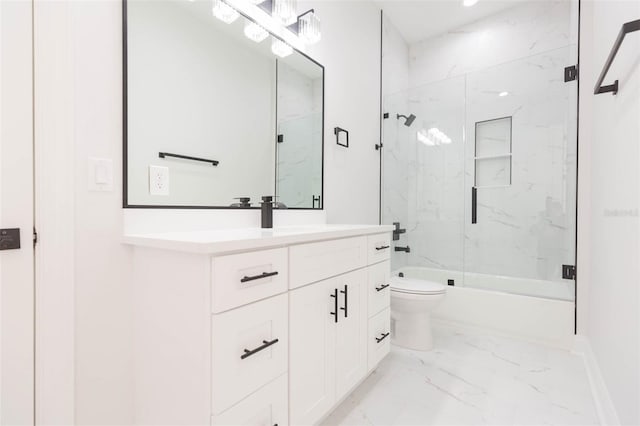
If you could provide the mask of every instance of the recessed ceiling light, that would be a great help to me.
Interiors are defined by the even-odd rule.
[[[478,3],[479,0],[463,0],[463,4],[465,7],[469,7],[473,6]]]
[[[499,93],[498,96],[503,97],[508,96],[509,94],[509,92],[505,91],[503,91]]]

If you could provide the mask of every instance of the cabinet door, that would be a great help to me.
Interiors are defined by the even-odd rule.
[[[390,285],[390,265],[389,261],[385,261],[368,267],[369,274],[368,281],[368,315],[370,318],[390,306],[390,294],[391,290]]]
[[[336,330],[336,396],[339,400],[345,395],[364,377],[367,372],[367,270],[363,269],[339,276],[335,278],[339,291],[339,318]]]
[[[335,279],[329,279],[289,292],[290,324],[289,334],[290,344],[289,363],[290,424],[303,425],[315,424],[333,405],[336,400],[335,389],[335,333],[337,324],[331,312],[335,312],[335,298],[331,297],[337,287]]]
[[[287,326],[288,322],[287,295],[283,294],[220,314],[212,315],[212,406],[213,414],[219,414],[249,394],[287,371],[288,357]]]
[[[212,417],[211,425],[216,426],[287,426],[288,424],[287,396],[288,398],[287,385],[287,375],[285,374],[257,391],[219,415]]]
[[[390,308],[388,308],[369,319],[368,336],[368,369],[372,370],[377,367],[380,362],[390,351]]]

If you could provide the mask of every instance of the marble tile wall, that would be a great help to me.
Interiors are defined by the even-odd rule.
[[[574,1],[529,2],[439,36],[409,46],[407,90],[397,93],[385,92],[385,110],[408,106],[406,114],[413,113],[418,117],[410,129],[395,120],[384,121],[384,150],[383,223],[391,222],[391,218],[406,218],[408,233],[404,238],[413,251],[393,263],[399,267],[406,264],[488,274],[547,280],[561,280],[561,264],[573,264],[575,240],[576,129],[576,83],[563,82],[563,68],[575,62]],[[471,224],[471,188],[474,184],[474,158],[475,122],[512,116],[512,137],[511,186],[478,189],[478,224]],[[405,56],[392,25],[385,23],[384,36],[391,39],[383,45],[383,74],[390,87],[399,88],[396,82],[406,75],[398,64]],[[418,133],[437,127],[451,143],[430,145],[419,142]]]

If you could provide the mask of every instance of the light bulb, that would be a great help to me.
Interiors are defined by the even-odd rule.
[[[298,22],[299,26],[298,30],[298,34],[301,40],[305,43],[310,44],[314,44],[321,40],[321,34],[320,21],[314,12],[310,12],[300,18]]]
[[[212,12],[215,17],[224,22],[228,24],[233,22],[240,16],[238,12],[230,6],[221,0],[213,0]]]
[[[269,34],[266,30],[259,25],[251,21],[247,20],[245,23],[244,32],[245,36],[251,40],[258,43],[261,42],[267,38]]]
[[[289,56],[293,53],[293,48],[289,45],[279,39],[273,38],[272,45],[272,53],[282,58]]]
[[[497,95],[500,97],[504,97],[509,95],[509,92],[505,91],[501,92]]]
[[[284,25],[291,25],[297,21],[296,0],[273,0],[272,16],[280,21]]]

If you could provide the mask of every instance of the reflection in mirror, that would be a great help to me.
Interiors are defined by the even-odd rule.
[[[322,71],[297,57],[298,60],[278,61],[277,75],[278,101],[278,127],[276,193],[278,201],[284,203],[289,207],[318,208],[322,207],[322,118],[323,76]]]
[[[125,206],[210,207],[247,207],[236,199],[249,196],[251,205],[255,207],[263,195],[278,195],[282,207],[313,208],[313,198],[322,194],[322,175],[323,67],[295,50],[285,58],[277,58],[272,50],[273,37],[268,36],[257,43],[244,29],[253,22],[241,16],[229,25],[213,17],[210,1],[168,0],[164,1],[126,0],[125,98],[126,102]],[[278,144],[276,134],[287,134],[287,142]],[[316,200],[315,208],[322,208]]]

